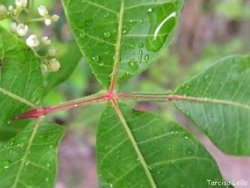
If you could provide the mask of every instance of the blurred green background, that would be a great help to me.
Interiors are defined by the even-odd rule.
[[[174,88],[193,75],[203,70],[217,60],[226,56],[234,54],[248,54],[250,49],[250,0],[186,0],[180,22],[178,26],[176,34],[169,48],[163,52],[155,64],[148,70],[142,74],[123,83],[121,87],[122,91],[154,91],[165,92]],[[48,119],[61,125],[66,128],[66,134],[59,151],[59,175],[57,183],[57,188],[66,188],[70,187],[79,188],[94,188],[98,185],[96,176],[95,153],[95,135],[99,117],[105,105],[95,105],[50,115]],[[48,93],[44,99],[44,105],[49,105],[56,104],[79,97],[97,92],[101,88],[93,76],[85,58],[80,53],[74,41],[69,28],[66,22],[60,0],[35,0],[35,11],[39,5],[46,5],[51,12],[60,15],[60,21],[52,26],[44,28],[42,23],[34,25],[32,29],[38,34],[42,29],[43,35],[53,36],[53,45],[60,49],[58,57],[62,64],[62,68],[60,72],[46,75],[45,88],[45,93]],[[180,122],[185,122],[182,116],[179,115],[170,104],[134,103],[130,103],[137,109],[155,112],[168,119]],[[11,0],[1,0],[1,3],[8,5],[13,4]],[[7,21],[1,24],[8,28],[9,22]],[[33,14],[37,14],[36,10]]]

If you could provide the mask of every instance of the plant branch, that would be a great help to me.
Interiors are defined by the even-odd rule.
[[[128,100],[145,101],[154,101],[161,102],[170,101],[169,96],[171,96],[172,92],[173,91],[168,91],[170,92],[162,93],[144,93],[140,92],[124,93],[118,93],[116,94],[117,98],[122,99]]]
[[[79,99],[70,101],[57,105],[36,108],[29,111],[16,116],[14,119],[16,120],[20,119],[24,119],[37,118],[41,116],[44,116],[48,114],[60,111],[67,110],[79,107],[88,105],[102,102],[107,100],[106,96],[102,93],[104,92],[100,92],[100,93]]]
[[[166,94],[141,93],[135,92],[133,93],[117,93],[116,96],[119,99],[124,99],[142,101],[155,101],[159,102],[172,101],[185,101],[201,103],[210,103],[214,104],[223,105],[233,106],[239,108],[247,109],[250,110],[250,105],[246,104],[242,104],[238,102],[234,102],[229,100],[217,99],[210,98],[204,97],[187,96],[183,95],[177,95],[171,92],[170,92]]]

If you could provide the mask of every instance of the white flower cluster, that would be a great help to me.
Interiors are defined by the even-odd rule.
[[[41,46],[48,46],[51,44],[51,40],[46,36],[39,38],[34,34],[30,34],[30,35],[26,37],[26,36],[29,32],[29,28],[27,24],[23,23],[19,20],[19,16],[21,12],[29,13],[28,7],[28,1],[26,0],[15,0],[15,6],[14,8],[11,4],[7,9],[7,7],[1,4],[0,5],[0,21],[6,18],[8,18],[12,19],[12,24],[11,22],[10,28],[12,32],[20,37],[25,37],[26,39],[26,44],[30,47],[35,49],[36,47]],[[54,72],[59,70],[60,69],[60,65],[59,61],[55,58],[54,58],[57,54],[57,49],[52,47],[48,49],[48,51],[46,57],[42,57],[43,61],[41,67],[44,72]],[[34,19],[30,18],[30,19],[27,23],[34,21],[43,21],[47,26],[52,24],[53,22],[57,22],[59,18],[59,16],[58,15],[54,15],[50,16],[48,11],[46,7],[42,5],[38,6],[38,11],[39,15],[43,18],[36,18]]]
[[[42,15],[42,17],[44,20],[45,25],[49,26],[49,24],[50,26],[52,22],[57,22],[59,20],[59,16],[58,15],[54,15],[50,16],[48,11],[46,7],[42,5],[41,4],[38,8],[38,12],[41,17]]]

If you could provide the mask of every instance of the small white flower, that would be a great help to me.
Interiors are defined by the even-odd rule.
[[[8,10],[11,12],[15,11],[14,10],[14,8],[11,4],[9,7],[8,5]]]
[[[34,35],[30,35],[26,40],[26,44],[30,47],[36,47],[40,44],[39,40],[38,40],[36,35],[32,34]]]
[[[17,23],[16,22],[12,22],[10,26],[10,30],[14,33],[16,33],[17,29]]]
[[[45,45],[50,45],[51,41],[47,36],[43,36],[45,37],[42,37],[42,43]]]
[[[51,16],[52,23],[53,22],[57,22],[59,20],[59,16],[58,15],[55,15]]]
[[[28,26],[24,24],[20,23],[22,24],[18,24],[16,28],[16,31],[18,35],[22,37],[26,35],[28,31]]]
[[[46,18],[45,21],[45,25],[49,26],[52,22],[53,21],[49,18]]]
[[[48,53],[48,55],[52,57],[57,55],[58,50],[56,49],[58,48],[53,47],[51,48],[49,48]]]
[[[41,4],[38,8],[38,12],[40,16],[41,15],[43,17],[47,15],[48,15],[48,11],[46,7],[42,5]]]
[[[60,69],[60,65],[59,61],[55,58],[54,58],[50,60],[49,59],[48,70],[50,72],[55,72],[59,70]]]
[[[7,9],[4,5],[0,4],[0,19],[4,17],[5,17],[5,16],[7,13]]]
[[[43,73],[48,72],[48,66],[45,64],[41,64],[41,68],[42,72],[45,72]]]
[[[28,0],[16,0],[15,3],[17,8],[25,8],[26,7],[28,2],[26,1]]]

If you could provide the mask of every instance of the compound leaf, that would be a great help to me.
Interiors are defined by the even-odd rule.
[[[42,77],[40,69],[40,65],[32,50],[27,47],[21,40],[17,38],[13,35],[9,33],[0,26],[0,108],[2,109],[0,115],[0,126],[4,125],[11,119],[16,115],[26,110],[31,107],[35,107],[35,103],[39,101],[41,97],[42,89]]]
[[[159,1],[151,0],[111,0],[107,1],[99,0],[85,0],[79,1],[63,0],[64,4],[64,8],[76,40],[81,50],[89,60],[93,72],[100,83],[107,88],[111,82],[111,76],[116,73],[119,80],[136,75],[148,68],[155,58],[159,55],[159,51],[170,39],[176,25],[182,5],[182,0],[163,0]]]
[[[56,158],[57,152],[57,146],[63,135],[63,131],[60,127],[44,122],[40,123],[40,119],[36,121],[31,121],[30,123],[26,120],[27,125],[22,131],[0,148],[0,174],[1,178],[0,183],[0,187],[18,188],[21,187],[43,187],[50,188],[54,187],[55,180],[56,174],[56,166],[57,162]]]
[[[111,105],[106,109],[103,114],[100,121],[97,137],[97,163],[100,182],[101,187],[157,187],[161,188],[170,187],[208,187],[207,179],[217,181],[222,180],[221,176],[215,162],[201,144],[186,131],[181,127],[172,122],[166,122],[161,118],[152,114],[144,112],[136,112],[124,105],[117,107],[115,111]]]
[[[185,83],[176,90],[176,94],[180,95],[181,101],[175,102],[176,106],[189,118],[194,122],[194,124],[204,131],[217,146],[226,153],[238,155],[250,155],[250,144],[249,140],[250,128],[250,89],[249,85],[250,81],[250,56],[231,56],[218,61],[217,63]]]

